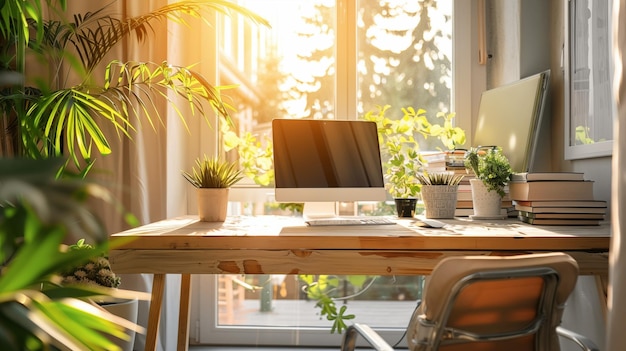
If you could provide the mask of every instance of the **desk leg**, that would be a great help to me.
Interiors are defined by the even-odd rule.
[[[188,349],[189,321],[190,313],[190,298],[191,290],[190,292],[191,274],[181,274],[180,302],[179,311],[178,341],[177,348],[178,351],[187,351]]]
[[[165,274],[153,274],[153,282],[150,305],[149,312],[147,331],[145,349],[147,351],[155,351],[157,347],[157,339],[161,314],[162,303],[164,288]]]
[[[605,320],[608,316],[608,305],[607,307],[608,299],[608,275],[595,275],[596,285],[598,289],[598,293],[600,298],[600,305],[603,309]]]

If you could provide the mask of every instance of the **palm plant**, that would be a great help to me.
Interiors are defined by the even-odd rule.
[[[57,159],[37,160],[14,158],[0,158],[0,344],[3,350],[114,350],[115,346],[105,335],[125,337],[124,328],[130,328],[141,332],[139,327],[127,321],[121,320],[90,304],[86,298],[107,296],[150,298],[147,294],[94,286],[70,285],[60,285],[61,279],[58,273],[69,268],[83,263],[96,254],[109,248],[107,234],[98,219],[85,208],[84,201],[95,194],[105,194],[105,190],[78,178],[56,178],[57,170],[63,162]],[[92,249],[78,250],[63,250],[63,244],[71,233],[81,233],[97,243]]]
[[[183,67],[165,63],[111,61],[106,66],[104,77],[94,77],[95,69],[102,65],[102,59],[120,42],[134,33],[140,42],[148,40],[154,21],[168,20],[185,24],[187,18],[202,18],[205,11],[215,11],[226,14],[240,14],[257,23],[268,25],[265,20],[244,8],[226,0],[190,0],[173,3],[146,14],[130,18],[125,17],[117,18],[107,13],[107,7],[84,14],[76,14],[69,18],[65,13],[67,0],[0,1],[2,45],[1,68],[6,71],[26,72],[26,55],[33,56],[49,65],[52,78],[36,87],[27,87],[22,84],[12,84],[0,94],[0,104],[3,114],[0,120],[0,128],[5,132],[0,137],[0,153],[23,155],[35,158],[45,158],[63,155],[85,174],[92,167],[95,154],[107,155],[112,151],[102,128],[106,124],[113,126],[118,134],[131,138],[131,132],[137,127],[134,117],[145,117],[153,129],[162,118],[154,104],[156,99],[163,99],[174,106],[174,110],[179,111],[175,101],[166,92],[172,92],[185,101],[193,113],[207,118],[206,104],[219,115],[228,117],[231,107],[221,99],[220,92],[224,87],[213,86],[190,67]],[[59,19],[43,19],[43,9],[47,9]],[[68,84],[70,72],[79,76],[78,84]],[[183,115],[178,113],[184,124]]]

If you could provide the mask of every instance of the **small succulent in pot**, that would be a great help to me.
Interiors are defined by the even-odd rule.
[[[198,214],[201,221],[212,222],[222,222],[227,218],[228,194],[231,186],[243,178],[242,173],[237,167],[237,164],[222,160],[217,157],[211,157],[205,156],[196,160],[196,167],[193,167],[192,172],[181,171],[184,178],[196,188],[198,210]]]
[[[421,174],[416,174],[416,179],[420,184],[425,185],[448,185],[452,186],[457,185],[461,182],[464,177],[464,174],[457,174],[450,172],[435,172],[433,173],[425,172]]]
[[[183,171],[182,174],[188,182],[197,188],[228,188],[242,179],[242,172],[237,168],[237,164],[221,160],[216,157],[209,157],[205,154],[204,157],[196,159],[196,167],[192,167],[192,172]]]
[[[92,256],[87,262],[82,265],[73,267],[62,273],[63,279],[61,284],[79,284],[96,285],[111,288],[118,288],[121,282],[121,278],[112,271],[108,258],[103,254]],[[95,250],[92,245],[85,243],[85,239],[79,239],[77,243],[69,246],[69,250]]]

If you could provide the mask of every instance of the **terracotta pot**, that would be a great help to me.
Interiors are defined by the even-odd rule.
[[[453,186],[447,185],[422,185],[421,190],[421,194],[425,209],[425,218],[453,218],[456,210],[458,185]]]
[[[228,199],[229,188],[198,188],[197,193],[198,213],[200,221],[211,222],[221,222],[225,221],[227,213]]]

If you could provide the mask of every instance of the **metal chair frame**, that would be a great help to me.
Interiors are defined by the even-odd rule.
[[[562,304],[558,305],[555,301],[560,277],[557,271],[549,267],[522,267],[511,269],[500,269],[496,265],[493,269],[488,269],[468,274],[454,283],[439,319],[435,321],[425,320],[425,315],[421,314],[419,304],[412,316],[407,333],[407,337],[410,350],[437,351],[440,346],[460,343],[508,340],[534,334],[536,334],[534,350],[549,350],[548,341],[554,331],[549,322],[554,318],[555,311],[561,311],[566,307]],[[537,310],[537,314],[532,322],[523,328],[511,331],[490,333],[477,333],[447,326],[448,320],[453,310],[455,302],[463,290],[470,285],[477,282],[522,278],[539,277],[543,279],[543,287]],[[393,351],[392,347],[369,326],[356,323],[348,328],[344,335],[341,351],[351,351],[355,349],[358,335],[362,336],[373,349],[381,351]],[[571,340],[584,351],[595,351],[600,349],[588,338],[561,327],[556,327],[556,334]]]

